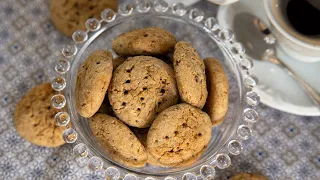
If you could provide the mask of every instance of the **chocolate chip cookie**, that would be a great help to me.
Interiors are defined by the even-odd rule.
[[[179,166],[191,164],[197,160],[206,149],[211,137],[211,121],[209,116],[204,112],[199,109],[188,104],[185,103],[172,106],[160,113],[151,126],[147,138],[147,149],[154,158],[162,164],[170,166]]]
[[[195,49],[190,44],[186,42],[181,41],[176,44],[174,53],[173,58],[173,62],[176,79],[179,92],[181,100],[194,106],[202,109],[205,104],[208,94],[206,84],[205,66],[202,60]]]
[[[152,123],[158,113],[159,113],[168,107],[177,103],[178,99],[178,93],[173,71],[166,63],[156,58],[148,56],[134,56],[136,57],[129,58],[115,70],[108,91],[109,101],[117,117],[127,124],[131,126],[142,128],[149,127]]]
[[[113,50],[118,54],[122,56],[148,55],[164,55],[170,52],[172,52],[177,41],[175,37],[168,31],[164,29],[156,27],[147,28],[135,30],[125,33],[119,36],[113,40],[112,45]]]
[[[112,60],[112,56],[110,52],[103,50],[98,50],[89,55],[89,56],[83,63],[79,69],[78,72],[76,86],[76,106],[79,114],[84,117],[90,117],[94,115],[99,109],[103,101],[109,85],[112,75],[113,69]]]
[[[128,166],[137,167],[141,167],[145,165],[147,161],[147,155],[146,151],[144,147],[130,129],[126,125],[116,118],[104,114],[98,113],[90,118],[90,124],[93,135],[97,138],[100,143],[107,151],[114,160]]]
[[[51,87],[51,83],[45,83],[35,87],[25,94],[21,101],[17,105],[14,112],[14,124],[17,131],[23,138],[32,143],[40,146],[51,147],[57,147],[65,143],[62,137],[62,134],[65,128],[57,126],[54,119],[55,114],[59,111],[51,107],[51,99],[55,92]]]
[[[206,58],[204,61],[206,68],[207,82],[208,92],[208,96],[206,104],[204,109],[208,114],[211,117],[212,123],[214,126],[219,124],[223,121],[226,114],[228,110],[228,89],[229,91],[228,79],[221,64],[217,59],[213,58]]]

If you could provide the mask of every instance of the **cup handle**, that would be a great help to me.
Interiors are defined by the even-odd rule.
[[[216,4],[221,5],[225,5],[237,2],[239,0],[207,0],[209,1]]]

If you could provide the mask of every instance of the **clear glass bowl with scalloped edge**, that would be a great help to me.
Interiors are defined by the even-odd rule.
[[[151,2],[147,0],[137,0],[133,2],[129,2],[120,5],[117,14],[110,9],[101,12],[101,19],[89,19],[86,23],[87,31],[76,31],[73,35],[73,43],[63,47],[61,57],[55,67],[58,75],[52,81],[52,87],[59,92],[52,99],[52,106],[62,110],[56,116],[57,125],[66,126],[63,137],[67,143],[75,143],[74,153],[77,158],[86,163],[91,170],[105,171],[105,176],[114,179],[122,178],[126,180],[143,179],[195,179],[199,178],[206,179],[214,179],[216,168],[223,169],[231,165],[230,155],[239,155],[243,149],[242,142],[252,136],[251,125],[258,120],[258,114],[254,109],[259,103],[261,97],[251,89],[258,84],[256,77],[250,75],[248,71],[253,65],[246,55],[243,46],[239,43],[234,41],[232,31],[220,29],[214,17],[204,17],[203,13],[197,9],[186,10],[182,3],[175,4],[171,7],[163,0],[155,0]],[[229,107],[228,112],[223,123],[212,128],[212,137],[207,149],[199,159],[191,165],[183,167],[159,167],[150,165],[140,168],[127,167],[112,160],[106,151],[100,147],[93,136],[87,119],[80,116],[77,112],[75,105],[75,87],[78,69],[83,61],[94,51],[100,49],[107,49],[111,51],[112,41],[119,35],[130,30],[153,26],[164,28],[174,34],[177,39],[189,42],[195,47],[202,58],[214,57],[220,60],[228,77],[229,85]],[[68,124],[72,121],[72,128]]]

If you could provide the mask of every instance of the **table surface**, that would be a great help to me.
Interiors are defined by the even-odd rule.
[[[53,65],[60,52],[62,45],[71,41],[56,30],[49,18],[49,0],[0,0],[0,108],[0,179],[104,179],[102,172],[90,172],[84,164],[75,160],[72,154],[72,145],[64,145],[58,148],[49,148],[39,147],[27,142],[18,135],[13,125],[13,113],[16,104],[27,91],[36,85],[49,80],[53,72]],[[217,171],[217,179],[225,179],[239,172],[246,172],[261,173],[272,179],[279,180],[296,179],[306,180],[310,179],[315,180],[320,180],[320,117],[305,117],[297,116],[275,110],[262,104],[258,109],[261,119],[254,125],[254,136],[244,144],[245,149],[241,155],[232,157],[232,164],[230,168]],[[216,15],[217,6],[202,0],[193,6],[200,8],[208,15]]]

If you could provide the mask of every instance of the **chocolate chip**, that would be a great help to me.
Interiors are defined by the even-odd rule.
[[[195,81],[198,82],[199,82],[199,77],[197,76],[195,76]]]
[[[185,124],[184,122],[182,125],[183,128],[186,128],[187,126],[186,122]]]

